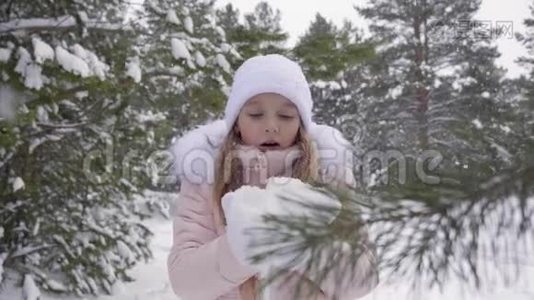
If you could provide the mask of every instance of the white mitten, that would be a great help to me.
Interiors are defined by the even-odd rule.
[[[262,265],[253,263],[251,258],[255,254],[261,253],[259,247],[252,247],[259,237],[250,230],[262,226],[262,215],[270,210],[268,207],[269,203],[273,204],[272,197],[266,190],[253,186],[243,186],[236,191],[227,193],[222,197],[221,202],[227,223],[226,228],[227,237],[231,250],[241,264],[257,269],[258,271],[262,270]]]
[[[298,235],[292,240],[281,243],[272,235],[278,233],[271,231],[256,230],[267,227],[262,217],[269,214],[277,216],[304,217],[308,218],[310,222],[316,221],[320,224],[328,224],[334,220],[341,208],[340,202],[328,195],[316,190],[312,186],[294,178],[277,177],[268,179],[266,189],[253,186],[243,186],[236,191],[225,194],[222,199],[222,206],[227,222],[226,232],[230,247],[234,255],[242,264],[255,268],[259,271],[266,271],[272,267],[279,268],[284,268],[295,264],[295,257],[300,263],[305,262],[309,255],[305,253],[289,253],[271,256],[259,263],[253,263],[251,259],[253,255],[264,253],[265,251],[278,249],[302,242]],[[316,210],[316,206],[325,208]],[[270,228],[274,225],[269,223]]]

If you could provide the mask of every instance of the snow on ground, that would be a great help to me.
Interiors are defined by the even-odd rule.
[[[531,286],[530,288],[525,285],[520,285],[509,287],[490,287],[491,291],[487,289],[479,291],[475,291],[463,285],[456,280],[447,284],[447,285],[441,293],[438,288],[428,289],[422,288],[415,291],[411,289],[410,284],[402,280],[397,280],[396,282],[380,283],[374,291],[359,300],[379,300],[394,299],[399,300],[403,299],[424,300],[447,300],[451,299],[460,300],[464,299],[469,300],[530,300],[534,299],[534,288]],[[534,279],[534,267],[531,267],[524,277],[529,276]]]
[[[179,299],[173,293],[168,281],[166,266],[166,259],[171,246],[172,224],[170,220],[159,216],[144,222],[154,233],[151,243],[154,259],[146,263],[139,263],[135,268],[131,270],[130,275],[137,280],[129,283],[117,284],[114,288],[114,295],[108,296],[104,295],[96,297],[90,296],[79,298],[71,296],[57,296],[42,292],[40,300],[53,300],[57,299],[66,300],[140,300],[148,299],[153,300],[162,300]],[[534,280],[534,265],[531,260],[526,267],[527,272],[523,274],[522,279],[514,282],[515,286],[504,287],[497,284],[490,287],[493,289],[480,292],[471,291],[464,287],[457,281],[450,282],[441,294],[438,289],[413,291],[406,279],[385,281],[381,277],[382,281],[374,291],[361,299],[366,300],[386,300],[394,299],[398,300],[409,299],[440,300],[460,299],[479,300],[530,300],[534,299],[534,288],[531,283],[528,287],[528,282]],[[5,273],[6,281],[0,288],[0,300],[22,300],[22,292],[20,287],[14,287],[13,274]]]
[[[140,300],[144,299],[157,300],[163,300],[178,299],[174,294],[168,281],[166,264],[167,256],[170,250],[172,233],[172,222],[161,218],[155,218],[144,223],[155,233],[151,243],[151,248],[153,252],[153,259],[149,263],[137,265],[131,272],[132,277],[137,279],[137,281],[123,284],[123,286],[116,289],[117,292],[112,296],[101,296],[97,298],[87,298],[97,300]]]

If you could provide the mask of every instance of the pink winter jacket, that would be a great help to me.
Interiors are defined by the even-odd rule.
[[[222,141],[225,125],[223,121],[216,121],[195,129],[176,141],[171,148],[175,159],[174,169],[181,181],[180,195],[173,212],[173,244],[167,261],[168,273],[171,285],[176,295],[183,300],[252,299],[242,299],[244,282],[256,275],[254,270],[239,263],[230,250],[223,223],[214,207],[213,195],[214,169],[217,152]],[[324,181],[333,180],[354,186],[354,178],[352,174],[352,157],[348,143],[337,130],[329,126],[313,124],[309,132],[319,151],[321,171]],[[361,297],[374,288],[378,282],[374,254],[369,250],[357,261],[354,280],[344,285],[341,290],[334,288],[336,281],[332,278],[325,280],[319,287],[323,295],[321,299],[353,299]],[[294,275],[272,286],[269,299],[290,300],[297,281]],[[261,177],[281,176],[286,172],[287,151],[280,151],[268,157],[269,168]],[[247,184],[258,185],[258,178],[251,177]],[[245,168],[250,166],[244,159],[243,152],[239,152]],[[297,274],[306,278],[305,274]]]

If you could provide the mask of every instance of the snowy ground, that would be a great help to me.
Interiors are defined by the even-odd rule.
[[[163,300],[178,299],[173,293],[168,283],[166,267],[166,258],[170,248],[172,227],[171,221],[159,217],[146,221],[147,226],[155,233],[151,245],[154,256],[153,260],[145,264],[140,264],[133,269],[131,275],[138,280],[115,286],[115,294],[111,296],[87,297],[82,298],[68,297],[59,297],[47,294],[42,295],[41,300],[61,299],[66,300],[142,300],[146,299],[155,300]],[[463,290],[460,284],[452,283],[441,294],[438,290],[427,291],[423,290],[418,293],[411,291],[409,286],[401,280],[395,283],[382,283],[370,294],[362,300],[409,299],[442,300],[448,299],[491,300],[503,299],[510,300],[534,300],[534,265],[530,265],[527,272],[528,276],[524,276],[525,280],[519,282],[513,287],[504,287],[494,286],[492,291],[479,292],[475,293]],[[20,288],[14,287],[13,281],[8,279],[0,292],[0,300],[16,300],[23,299]],[[526,286],[530,280],[530,287]]]

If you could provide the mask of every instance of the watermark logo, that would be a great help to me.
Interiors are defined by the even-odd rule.
[[[439,21],[431,25],[429,31],[429,38],[435,41],[447,41],[447,39],[457,39],[491,40],[503,38],[506,39],[514,39],[514,30],[513,21],[501,20],[496,21],[488,20],[459,20],[448,22]]]
[[[162,150],[152,152],[145,156],[135,150],[131,150],[119,156],[114,153],[115,148],[111,136],[104,136],[101,148],[90,151],[85,157],[82,164],[84,174],[91,182],[100,183],[112,179],[114,175],[128,181],[141,176],[148,177],[153,185],[163,186],[176,184],[180,180],[186,180],[196,184],[213,184],[216,180],[216,166],[219,153],[214,149],[194,148],[177,155],[176,151]],[[440,152],[433,150],[424,151],[415,158],[415,164],[408,163],[414,160],[413,155],[408,155],[396,150],[379,151],[375,150],[357,154],[351,144],[343,139],[338,146],[322,146],[318,151],[319,176],[324,183],[343,182],[351,185],[360,183],[365,186],[381,184],[385,185],[392,182],[387,173],[382,173],[377,178],[377,170],[387,171],[392,164],[397,165],[397,174],[396,183],[405,184],[407,180],[407,174],[415,173],[418,180],[426,184],[438,184],[441,180],[432,174],[444,159]],[[243,164],[250,167],[243,170],[243,180],[250,181],[255,175],[260,183],[265,183],[268,177],[276,173],[273,168],[282,170],[282,176],[290,177],[294,161],[302,154],[298,151],[289,151],[282,154],[269,154],[257,156],[259,151],[242,152],[235,150],[228,154],[228,159],[241,159]],[[342,138],[339,131],[332,131],[333,137],[328,138],[335,141]],[[356,139],[361,132],[354,123],[351,129]],[[225,180],[229,180],[229,174],[221,173]]]

